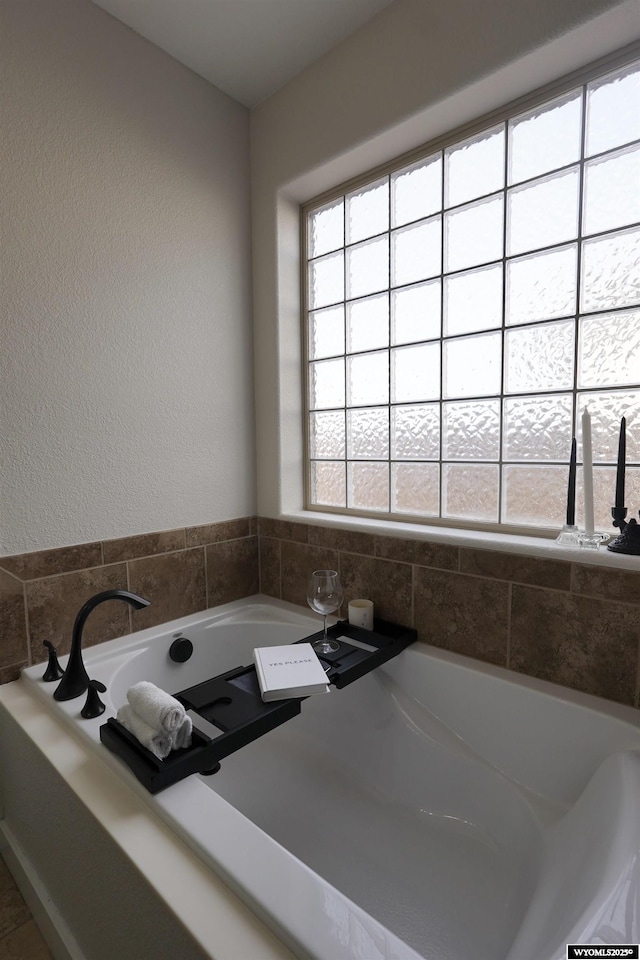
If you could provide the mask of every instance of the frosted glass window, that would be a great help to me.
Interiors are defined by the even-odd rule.
[[[391,178],[392,200],[392,226],[396,227],[425,218],[440,210],[442,201],[442,160],[440,154],[419,162],[394,174]]]
[[[626,416],[626,441],[627,463],[640,462],[640,388],[633,391],[614,391],[592,392],[578,395],[578,408],[581,413],[584,408],[588,407],[592,423],[592,441],[594,462],[605,462],[616,463],[617,459],[619,433],[621,416]]]
[[[636,146],[589,162],[585,166],[585,176],[583,226],[585,234],[596,233],[618,228],[640,221],[640,147]]]
[[[623,385],[637,383],[640,378],[640,309],[582,318],[580,324],[578,366],[578,386],[582,388],[615,385]]]
[[[443,515],[450,518],[483,520],[487,522],[496,521],[498,517],[499,485],[499,470],[498,465],[466,464],[447,464],[443,466]]]
[[[537,320],[552,319],[574,314],[576,307],[577,279],[577,246],[569,246],[510,260],[507,264],[506,299],[506,325],[530,323]]]
[[[388,463],[349,462],[348,467],[348,506],[366,511],[389,511],[389,467]]]
[[[498,400],[470,401],[443,404],[443,460],[498,460],[500,453],[500,404]]]
[[[566,513],[567,483],[567,473],[566,468],[550,465],[546,466],[536,465],[516,466],[508,465],[503,468],[503,513],[507,523],[537,526],[552,526]]]
[[[352,353],[374,349],[388,345],[389,339],[389,301],[388,293],[347,303],[347,352]]]
[[[504,400],[503,423],[503,459],[511,461],[533,461],[564,460],[571,445],[573,416],[573,394],[554,395],[545,396],[535,396],[507,398]]]
[[[581,308],[584,312],[603,310],[640,304],[640,229],[636,228],[613,235],[605,236],[585,241],[583,245],[583,256]]]
[[[320,506],[337,507],[346,507],[346,469],[345,462],[311,461],[311,501]]]
[[[315,459],[332,459],[345,458],[345,415],[343,410],[339,411],[327,411],[312,413],[310,417],[311,443],[311,457]]]
[[[582,93],[580,89],[558,100],[543,105],[528,113],[516,118],[509,123],[509,183],[514,184],[571,164],[579,160],[581,144],[582,108]]]
[[[640,138],[640,68],[637,64],[601,80],[595,81],[587,86],[587,107],[586,152],[589,157]]]
[[[439,274],[441,269],[441,224],[439,217],[395,231],[392,235],[392,286],[398,286],[429,278]]]
[[[489,262],[501,258],[503,251],[503,197],[499,196],[446,213],[445,221],[445,242],[446,270],[450,272]]]
[[[310,364],[310,409],[343,407],[345,402],[344,371],[344,359],[338,359],[321,361]]]
[[[345,345],[344,320],[345,313],[344,304],[309,313],[309,359],[319,359],[343,354]]]
[[[344,243],[344,201],[340,199],[315,211],[309,218],[308,224],[309,250],[311,257],[317,257],[343,247]]]
[[[382,233],[388,229],[389,221],[389,191],[388,178],[353,193],[346,198],[347,221],[347,243],[351,244]]]
[[[446,135],[368,177],[355,178],[303,206],[303,317],[305,378],[306,504],[312,508],[438,524],[540,529],[554,537],[565,520],[569,454],[583,408],[588,406],[592,417],[596,525],[609,532],[620,419],[626,416],[628,498],[640,504],[640,60],[606,71],[597,66],[578,84],[574,74],[550,96],[505,109],[459,134]],[[577,472],[577,514],[583,521],[581,470]]]
[[[438,342],[398,348],[391,351],[392,401],[401,403],[437,399],[440,395],[440,344]]]
[[[309,266],[309,299],[311,308],[318,308],[340,301],[344,299],[344,254],[340,252],[311,262]]]
[[[349,459],[387,459],[389,455],[389,414],[388,407],[382,408],[361,408],[348,411],[348,450],[347,454]]]
[[[502,347],[502,336],[499,332],[445,341],[443,363],[443,397],[454,398],[500,394]]]
[[[389,248],[388,237],[384,236],[347,249],[347,297],[352,298],[360,297],[383,290],[388,287],[389,267]]]
[[[393,463],[391,467],[391,512],[411,514],[434,517],[439,515],[439,465],[430,463]]]
[[[504,126],[494,130],[483,133],[463,143],[447,149],[445,153],[445,206],[454,206],[494,192],[504,185],[504,155],[505,145]]]
[[[575,325],[573,321],[510,329],[505,334],[505,393],[517,393],[570,389],[573,384],[574,330]]]
[[[370,405],[388,403],[389,397],[389,368],[388,353],[384,351],[375,353],[355,355],[347,358],[348,400],[348,406]]]
[[[445,278],[444,299],[444,331],[446,335],[466,334],[502,326],[503,284],[503,268],[500,264],[454,275]]]
[[[392,334],[391,341],[394,345],[438,338],[441,330],[441,281],[439,279],[391,291]]]
[[[391,407],[391,459],[396,460],[414,460],[418,459],[431,460],[438,460],[440,455],[440,404],[415,404],[413,405],[398,405]]]
[[[507,251],[510,256],[567,241],[577,237],[579,172],[576,167],[568,171],[510,190],[508,201]]]

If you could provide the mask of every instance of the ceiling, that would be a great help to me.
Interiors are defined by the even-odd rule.
[[[393,0],[92,0],[99,6],[244,105],[252,107],[275,92],[293,77],[386,7]]]

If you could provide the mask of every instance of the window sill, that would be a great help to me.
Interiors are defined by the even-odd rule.
[[[280,520],[384,536],[393,536],[474,549],[481,549],[546,559],[552,559],[618,569],[640,571],[640,557],[613,553],[602,544],[598,550],[571,548],[558,544],[552,539],[460,529],[437,527],[402,522],[355,517],[312,511],[287,511],[279,516]]]

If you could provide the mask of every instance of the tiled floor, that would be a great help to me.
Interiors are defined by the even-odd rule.
[[[52,957],[41,934],[32,917],[29,910],[3,860],[0,857],[0,960],[52,960]]]

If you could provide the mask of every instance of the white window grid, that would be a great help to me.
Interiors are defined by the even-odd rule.
[[[640,309],[640,197],[628,196],[630,213],[613,226],[584,208],[587,185],[608,163],[612,169],[640,160],[640,97],[630,96],[630,137],[613,143],[587,144],[588,97],[611,81],[640,75],[640,60],[596,70],[581,82],[571,81],[540,98],[536,107],[513,106],[465,136],[458,133],[304,206],[302,210],[304,279],[305,425],[307,444],[306,506],[310,509],[422,522],[554,533],[563,520],[570,436],[580,437],[580,412],[587,406],[604,421],[615,406],[627,419],[627,486],[630,501],[640,498]],[[418,218],[394,214],[394,185],[411,171],[450,166],[475,144],[488,153],[501,137],[505,145],[499,169],[483,168],[488,187],[464,196],[464,181],[440,174],[439,208],[419,211]],[[551,105],[579,105],[579,156],[538,169],[514,171],[513,135],[523,119],[544,116]],[[573,307],[535,319],[514,317],[507,277],[536,257],[575,258]],[[569,337],[572,366],[564,381],[518,389],[508,362],[510,343],[520,340],[519,352],[540,334],[550,343]],[[555,188],[572,179],[577,193],[575,229],[552,235],[542,222],[541,243],[530,240],[519,245],[513,223],[518,203],[547,192],[562,214],[562,193]],[[507,440],[507,424],[518,401],[530,404],[529,423],[536,411],[563,411],[563,448],[536,456]],[[586,375],[581,351],[588,327],[609,325],[628,330],[628,355],[617,359],[624,365],[618,381],[607,372],[601,381]],[[619,295],[599,303],[582,284],[592,250],[602,243],[626,249],[630,268],[619,276]],[[447,242],[459,218],[473,228],[473,218],[495,207],[503,211],[492,242],[485,220],[481,241],[487,255],[473,255],[471,264],[447,255]],[[471,331],[457,329],[448,308],[455,287],[464,288],[466,278],[485,276],[487,298],[478,304],[478,313],[493,310],[498,319],[481,321]],[[437,291],[438,308],[431,313],[432,329],[412,338],[410,329],[399,337],[391,301]],[[613,497],[617,438],[610,427],[606,443],[594,443],[596,496],[602,502],[596,519],[604,529]],[[453,382],[463,365],[446,362],[449,357],[467,352],[471,365],[481,346],[492,347],[500,362],[481,366],[486,385],[475,392]],[[387,343],[369,342],[351,343],[347,316],[365,308],[370,318],[379,306],[387,319]],[[388,252],[401,250],[410,234],[435,237],[433,268],[417,268],[407,256],[403,275]],[[411,406],[432,418],[438,429],[416,438],[413,453],[398,443],[398,422]],[[334,216],[341,211],[340,244],[316,251],[311,228],[320,215]],[[313,299],[313,273],[326,266],[338,268],[334,281],[340,296],[318,304]],[[467,450],[457,453],[444,426],[457,413],[474,420],[474,431],[466,434]],[[343,438],[339,456],[316,448],[314,423],[320,418],[333,423],[335,436]],[[385,206],[369,203],[370,227],[355,234],[349,230],[349,210],[377,193],[385,197]],[[413,353],[413,374],[432,368],[431,380],[439,389],[411,397],[411,365],[401,360]],[[332,367],[341,372],[342,383],[327,381],[330,399],[314,400],[315,375]],[[323,310],[326,338],[336,342],[317,353],[311,330]],[[554,490],[546,509],[536,505],[536,477]],[[496,438],[493,451],[473,451],[473,442],[483,435]],[[360,258],[368,262],[362,289],[350,268]],[[360,380],[359,394],[350,389],[350,369],[370,369]],[[365,442],[372,433],[387,439],[373,456]],[[403,506],[399,494],[403,472],[411,506]],[[369,489],[366,483],[358,489],[359,474],[369,475]],[[488,477],[489,498],[483,500],[483,480]],[[472,490],[457,494],[456,482]],[[410,310],[403,322],[411,328]],[[466,441],[463,429],[455,442]]]

